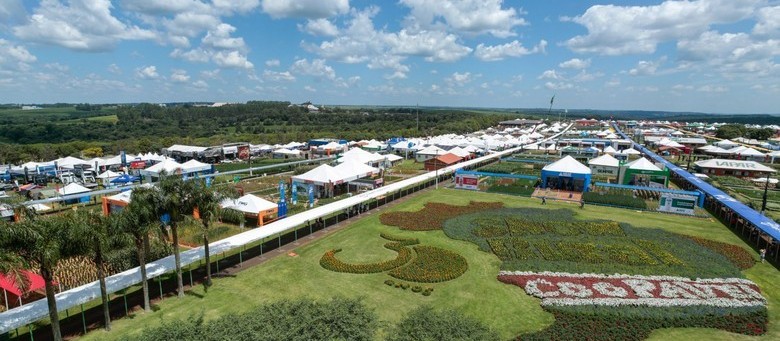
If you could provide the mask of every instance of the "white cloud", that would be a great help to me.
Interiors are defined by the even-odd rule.
[[[776,6],[772,7],[766,7],[762,8],[757,12],[758,19],[753,31],[754,35],[773,37],[780,37],[780,6]]]
[[[190,38],[198,36],[202,32],[217,27],[221,22],[219,18],[212,13],[204,12],[187,11],[185,12],[178,13],[171,19],[163,19],[163,26],[167,29],[169,34],[176,36],[190,37]]]
[[[59,72],[64,73],[68,72],[70,68],[66,65],[61,64],[57,62],[53,63],[48,63],[44,65],[45,68],[51,70]]]
[[[199,80],[192,83],[193,87],[200,89],[204,89],[208,88],[208,83],[203,80]]]
[[[130,26],[120,21],[111,14],[112,5],[110,0],[70,0],[66,6],[58,0],[43,0],[26,23],[13,29],[14,34],[21,39],[45,44],[58,45],[70,49],[82,51],[103,51],[112,49],[117,43],[123,40],[147,40],[156,38],[156,34],[151,31],[134,26]]]
[[[437,29],[443,26],[457,32],[475,35],[480,34],[490,34],[497,37],[504,38],[516,35],[513,30],[516,26],[525,25],[526,21],[518,16],[524,13],[513,8],[502,8],[503,0],[441,0],[437,1],[423,0],[400,0],[400,3],[410,8],[411,12],[406,19],[408,27],[420,27],[424,29]]]
[[[121,68],[117,65],[113,63],[109,65],[107,69],[110,73],[117,74],[121,74],[122,72]]]
[[[266,60],[265,65],[268,67],[279,67],[280,65],[280,61],[277,59]]]
[[[235,50],[240,51],[244,51],[248,50],[242,37],[237,38],[229,36],[237,30],[233,25],[222,23],[215,28],[208,31],[206,35],[202,40],[203,45],[209,47],[216,49]]]
[[[212,0],[212,2],[216,8],[224,12],[233,12],[246,13],[252,11],[260,5],[260,0]]]
[[[176,70],[172,70],[172,73],[170,77],[171,80],[178,83],[184,83],[189,81],[190,77],[185,70],[174,69]]]
[[[296,79],[289,71],[279,72],[269,70],[265,70],[263,74],[263,76],[266,80],[275,81],[295,81]]]
[[[572,83],[562,82],[546,82],[544,85],[546,89],[553,90],[566,90],[574,88],[574,86]]]
[[[349,0],[262,0],[262,7],[263,11],[275,18],[300,17],[313,19],[330,17],[341,14],[346,14],[349,10]]]
[[[24,7],[22,4],[21,0],[5,0],[0,2],[0,28],[4,27],[6,24],[10,24],[17,21],[21,18],[26,16]]]
[[[708,30],[712,25],[736,22],[749,17],[762,0],[743,0],[739,1],[725,0],[673,1],[668,0],[658,5],[648,6],[630,6],[598,5],[590,7],[583,15],[572,18],[563,18],[585,26],[588,30],[588,34],[574,37],[566,42],[567,47],[578,53],[594,53],[606,55],[617,55],[655,52],[657,45],[662,42],[694,37]]]
[[[621,85],[621,81],[618,79],[614,78],[612,79],[611,79],[605,83],[605,87],[613,88],[618,86]]]
[[[329,36],[333,37],[338,35],[339,31],[335,24],[329,20],[324,18],[318,18],[320,19],[308,20],[304,26],[299,25],[299,29],[312,35],[319,36]]]
[[[715,93],[721,93],[728,92],[729,88],[725,86],[719,85],[705,85],[695,89],[700,92]]]
[[[157,0],[133,0],[131,1],[123,1],[121,5],[126,9],[132,11],[148,14],[160,15],[165,14],[176,13],[194,9],[195,8],[202,9],[206,6],[198,0],[167,0],[163,1]]]
[[[314,88],[308,85],[306,85],[305,87],[304,85],[304,90],[311,92],[316,92],[318,91]]]
[[[6,40],[0,38],[0,71],[9,70],[26,70],[30,68],[30,63],[33,63],[37,61],[37,57],[32,54],[23,46],[14,44]]]
[[[675,91],[689,91],[694,90],[694,87],[690,85],[677,84],[671,87],[671,89]]]
[[[559,64],[559,67],[563,68],[578,69],[585,69],[591,66],[591,59],[583,60],[584,59],[574,58],[569,60],[568,60]]]
[[[657,70],[666,59],[665,57],[664,57],[657,61],[645,61],[643,60],[638,62],[636,67],[629,70],[628,74],[632,76],[639,76],[652,75],[656,74]]]
[[[219,77],[220,69],[216,69],[214,70],[205,70],[200,72],[200,74],[202,78],[211,79],[215,79]]]
[[[565,79],[564,77],[555,70],[546,70],[537,78],[540,79],[547,79],[560,80]]]
[[[238,51],[219,51],[213,55],[213,61],[219,66],[229,68],[236,68],[251,69],[254,67],[252,63],[248,61],[246,56],[242,54]]]
[[[516,40],[506,44],[491,46],[486,46],[483,44],[479,44],[476,49],[475,54],[476,57],[484,61],[495,61],[502,60],[508,57],[519,57],[536,53],[544,53],[547,45],[546,41],[542,40],[534,47],[530,50],[522,46],[520,42]]]
[[[151,80],[159,78],[159,74],[158,74],[156,66],[152,65],[153,66],[147,66],[139,68],[136,69],[136,77],[143,79]]]
[[[330,66],[327,65],[324,59],[315,59],[310,62],[306,59],[301,59],[295,61],[290,68],[291,72],[301,75],[307,75],[312,76],[318,78],[323,78],[333,80],[337,77],[334,69]]]
[[[212,53],[208,51],[199,48],[194,50],[184,51],[179,49],[175,49],[170,53],[170,57],[183,59],[192,62],[197,62],[206,63],[211,59]]]
[[[469,72],[460,73],[456,72],[449,77],[445,79],[451,85],[463,86],[472,81],[478,76],[473,75]]]

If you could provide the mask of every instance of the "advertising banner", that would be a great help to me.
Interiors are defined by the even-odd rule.
[[[467,174],[456,174],[456,188],[461,189],[478,190],[479,178],[477,175]]]
[[[246,146],[239,146],[238,149],[238,158],[242,160],[248,160],[251,154],[250,153],[250,148],[247,144]]]
[[[658,211],[681,214],[694,215],[694,209],[699,199],[695,196],[671,193],[663,193],[660,198]]]

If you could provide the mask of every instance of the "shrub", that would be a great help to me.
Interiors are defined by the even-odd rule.
[[[489,209],[493,209],[502,207],[503,203],[476,202],[472,202],[466,206],[456,206],[440,203],[427,203],[422,210],[415,212],[388,212],[380,215],[380,220],[383,224],[391,226],[397,226],[404,230],[427,231],[441,229],[445,221],[451,218],[461,215]]]
[[[389,242],[384,245],[385,248],[398,252],[398,256],[394,259],[382,262],[359,264],[352,264],[346,263],[340,260],[335,256],[342,249],[334,249],[327,252],[320,258],[320,265],[326,269],[337,272],[354,273],[358,274],[375,273],[386,271],[397,268],[409,262],[413,256],[412,251],[407,246],[419,243],[418,239],[407,239],[391,237],[385,234],[381,234],[382,237],[389,240],[399,240]]]
[[[392,286],[396,283],[393,280],[389,279],[387,280],[385,280],[384,283],[389,286]]]
[[[415,286],[413,286],[412,289],[413,292],[418,293],[422,291],[422,287],[417,285]]]
[[[405,266],[393,270],[388,273],[395,278],[415,282],[430,283],[448,281],[456,278],[463,274],[469,268],[465,258],[454,252],[430,246],[424,246],[420,245],[414,247],[417,257],[411,262]]]
[[[455,310],[449,310],[446,312],[437,312],[430,307],[424,306],[414,310],[407,315],[393,328],[388,332],[387,341],[426,340],[498,340],[499,336],[479,321],[466,316]]]
[[[582,198],[585,202],[595,204],[602,204],[621,207],[641,209],[647,209],[647,203],[642,198],[634,198],[633,196],[618,194],[610,194],[612,193],[603,194],[596,192],[584,192]]]
[[[138,335],[123,338],[126,340],[138,340],[142,341],[165,340],[201,341],[208,340],[373,340],[378,324],[376,315],[362,303],[356,300],[340,298],[325,302],[316,302],[309,300],[285,300],[270,304],[262,305],[242,314],[229,314],[208,322],[204,322],[201,315],[184,321],[163,322],[161,326],[147,329]]]

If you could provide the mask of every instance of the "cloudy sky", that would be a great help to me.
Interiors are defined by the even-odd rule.
[[[737,113],[780,112],[780,0],[614,1],[617,3],[563,0],[171,0],[0,0],[0,103],[96,102],[139,102],[283,100],[335,104],[427,105],[524,108],[546,106],[554,93],[557,108],[630,109]]]

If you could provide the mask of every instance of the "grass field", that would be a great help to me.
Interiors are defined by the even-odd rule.
[[[405,313],[420,305],[429,305],[442,310],[455,309],[480,320],[498,332],[502,339],[510,339],[520,334],[543,329],[553,322],[553,316],[540,309],[539,300],[526,295],[522,289],[501,283],[496,280],[500,262],[495,256],[478,250],[473,243],[448,239],[442,231],[413,232],[383,225],[378,221],[381,210],[368,215],[342,230],[295,250],[297,257],[282,256],[246,270],[231,278],[219,278],[207,294],[199,286],[183,299],[169,298],[159,303],[159,310],[115,321],[112,332],[95,331],[85,336],[85,340],[110,340],[132,335],[164,321],[175,321],[204,313],[206,320],[232,312],[244,312],[257,305],[283,298],[308,297],[317,300],[326,300],[334,296],[359,297],[378,314],[380,320],[389,325],[398,322]],[[469,269],[463,276],[451,281],[432,285],[435,289],[431,296],[426,297],[386,286],[382,282],[390,277],[385,274],[350,274],[331,272],[320,267],[319,260],[323,253],[334,248],[342,248],[338,259],[354,263],[365,263],[393,258],[395,253],[382,247],[386,241],[378,236],[382,231],[396,236],[419,238],[421,243],[457,252],[468,260]],[[427,192],[392,207],[392,211],[418,211],[428,201],[465,205],[471,200],[504,202],[509,207],[531,207],[547,209],[569,208],[575,210],[577,219],[604,219],[626,222],[638,227],[657,228],[747,247],[742,241],[714,219],[704,218],[683,218],[679,216],[591,206],[581,211],[575,205],[550,201],[542,207],[538,200],[520,197],[444,189]],[[760,263],[745,272],[747,278],[759,284],[768,302],[770,320],[769,331],[762,339],[780,339],[780,317],[775,313],[780,303],[780,283],[776,282],[777,270],[769,265]],[[690,328],[654,331],[651,338],[658,340],[681,339],[700,339],[723,340],[755,338],[715,330]],[[384,338],[384,328],[377,337]]]

